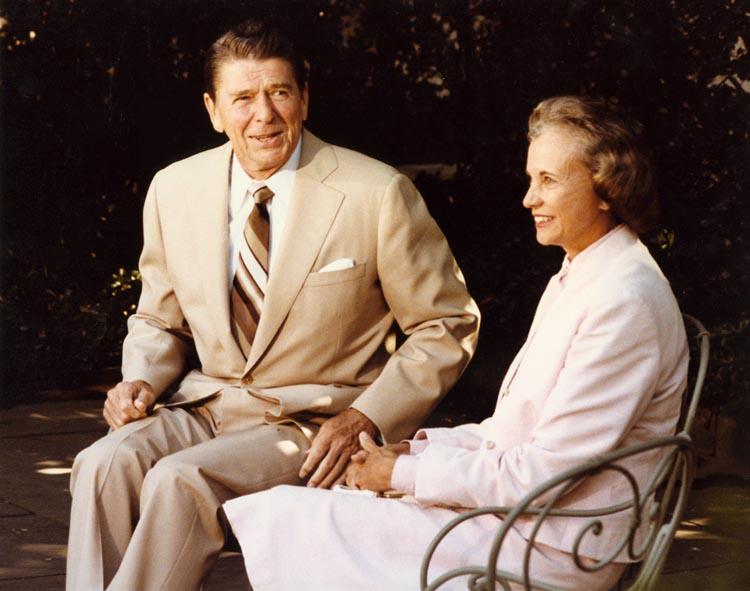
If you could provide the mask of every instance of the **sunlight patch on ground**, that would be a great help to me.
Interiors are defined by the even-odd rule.
[[[66,545],[62,544],[56,544],[37,543],[33,544],[24,544],[19,546],[18,551],[43,556],[47,559],[56,558],[66,558]]]
[[[39,474],[46,475],[54,475],[52,476],[70,474],[73,468],[68,463],[57,460],[43,460],[35,463],[35,466],[41,467],[35,471]]]
[[[31,413],[27,416],[32,419],[47,421],[55,420],[58,421],[69,419],[77,419],[84,418],[88,419],[93,418],[100,418],[101,414],[100,412],[78,411],[71,414],[65,414],[52,416],[40,413]]]
[[[72,472],[72,468],[45,468],[43,469],[36,470],[37,473],[44,475],[54,475],[52,476],[69,474]]]
[[[705,531],[678,530],[676,533],[675,537],[679,539],[693,539],[716,540],[723,539],[723,537],[715,534],[709,533]]]
[[[41,467],[58,467],[63,466],[66,464],[59,460],[45,460],[41,461],[35,462],[35,465]]]
[[[683,527],[708,526],[712,524],[712,518],[692,518],[688,520],[683,521],[680,525]]]
[[[4,558],[11,559],[4,565],[0,564],[0,588],[4,579],[10,579],[28,576],[31,571],[41,575],[60,574],[64,573],[64,561],[66,557],[66,544],[59,544],[36,543],[32,544],[21,544],[12,549],[10,555]],[[34,589],[30,585],[28,589]]]

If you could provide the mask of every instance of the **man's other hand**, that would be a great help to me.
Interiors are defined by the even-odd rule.
[[[121,382],[107,392],[107,399],[104,405],[103,414],[106,421],[113,429],[117,429],[130,422],[146,417],[156,400],[156,396],[151,386],[146,382],[138,380],[131,382]]]
[[[377,432],[377,427],[368,417],[353,408],[349,408],[338,415],[326,421],[321,427],[314,439],[299,474],[301,478],[305,478],[315,469],[308,481],[307,487],[329,488],[338,481],[343,481],[344,471],[349,462],[351,457],[359,448],[358,434],[363,431],[374,437]]]

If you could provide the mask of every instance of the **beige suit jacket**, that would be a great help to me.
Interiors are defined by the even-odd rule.
[[[159,394],[182,377],[168,404],[183,404],[214,395],[225,388],[244,388],[252,395],[277,402],[273,415],[286,416],[306,410],[333,415],[352,405],[374,421],[387,441],[399,440],[415,430],[460,375],[474,352],[480,315],[446,241],[413,184],[395,169],[355,152],[327,144],[305,130],[299,167],[296,175],[282,241],[272,261],[264,308],[249,358],[245,359],[231,333],[228,285],[228,182],[232,151],[229,144],[195,155],[159,171],[151,184],[144,207],[144,246],[140,261],[143,285],[137,312],[129,320],[123,351],[123,380],[147,380]],[[383,345],[395,319],[408,339],[390,356]],[[354,259],[354,267],[319,274],[320,268],[340,258]],[[197,353],[199,367],[184,375],[192,353]]]

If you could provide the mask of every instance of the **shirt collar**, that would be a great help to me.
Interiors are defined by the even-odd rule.
[[[584,281],[591,277],[596,276],[612,266],[612,261],[627,247],[638,242],[638,237],[626,224],[620,224],[582,251],[572,260],[566,255],[563,261],[561,272],[562,277],[566,277],[566,282],[573,281],[577,282]]]

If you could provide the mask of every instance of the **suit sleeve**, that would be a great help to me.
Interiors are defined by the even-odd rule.
[[[621,297],[618,302],[599,306],[584,318],[579,331],[573,339],[557,382],[551,392],[528,441],[504,451],[489,444],[473,449],[438,443],[430,444],[418,458],[414,481],[415,496],[422,501],[446,503],[469,507],[489,505],[512,505],[543,481],[593,456],[613,450],[620,444],[654,396],[660,372],[660,344],[653,310],[644,302]]]
[[[157,193],[158,174],[151,185],[146,198],[143,215],[144,245],[139,264],[142,280],[142,291],[136,313],[128,319],[128,334],[123,344],[123,355],[122,372],[124,381],[144,380],[152,386],[158,396],[183,373],[187,356],[192,349],[192,337],[171,284],[167,266],[167,258],[162,238],[162,227],[159,213]]]
[[[395,176],[386,191],[379,221],[377,267],[384,296],[407,340],[391,357],[380,375],[353,406],[374,421],[386,441],[397,441],[413,433],[460,376],[474,352],[480,321],[479,311],[467,290],[463,277],[444,237],[413,184],[401,174]]]

